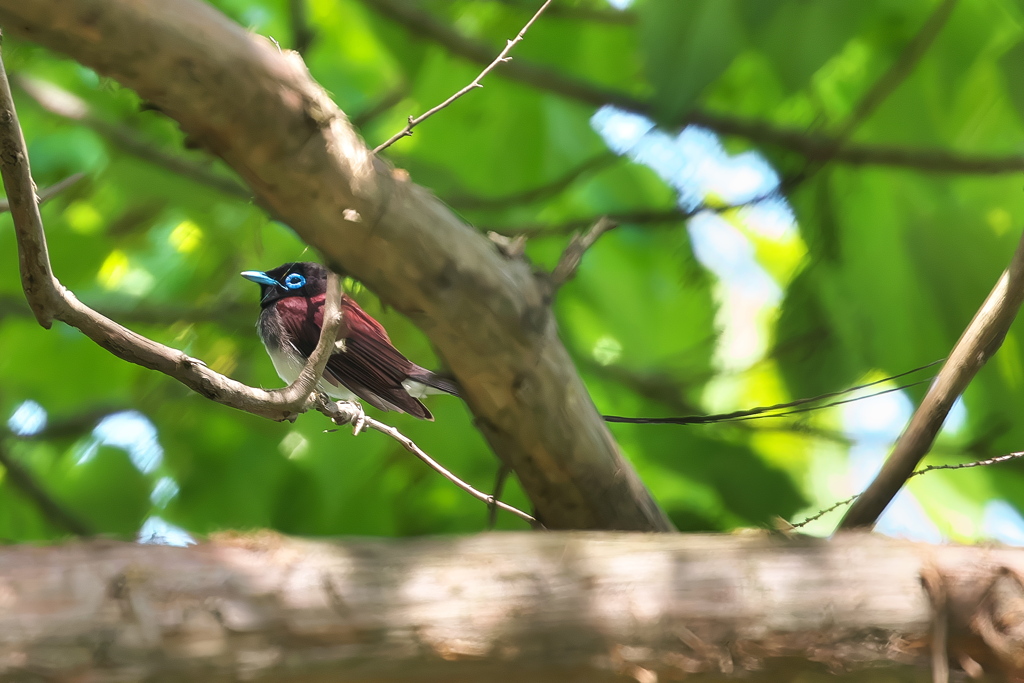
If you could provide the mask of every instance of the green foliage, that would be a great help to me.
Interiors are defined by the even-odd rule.
[[[798,236],[765,236],[746,212],[726,211],[722,222],[746,236],[782,301],[769,304],[746,334],[764,336],[761,352],[740,362],[730,356],[721,331],[736,320],[725,291],[699,262],[683,222],[628,223],[601,238],[556,300],[560,331],[601,411],[621,415],[670,415],[739,409],[837,389],[945,356],[1008,260],[1024,217],[1019,176],[939,175],[887,166],[811,165],[788,149],[730,137],[729,150],[759,149],[785,179],[804,174],[788,194],[799,226]],[[61,433],[27,441],[8,434],[3,442],[57,500],[102,533],[130,536],[153,514],[198,535],[226,528],[272,527],[291,533],[400,535],[478,531],[487,512],[380,434],[324,433],[324,418],[306,414],[294,424],[274,424],[215,405],[158,374],[120,362],[72,329],[37,327],[22,303],[10,218],[0,221],[0,414],[5,418],[27,399],[40,403],[53,425],[98,410],[138,410],[155,425],[163,456],[154,470],[142,472],[129,455],[92,435],[99,416]],[[84,99],[96,120],[129,131],[155,148],[230,179],[231,171],[202,152],[190,150],[172,121],[144,107],[135,94],[62,57],[5,36],[4,53],[40,188],[81,170],[88,178],[48,203],[43,210],[55,273],[83,300],[153,338],[192,353],[216,369],[252,385],[280,386],[252,327],[258,312],[256,290],[236,273],[316,255],[251,203],[126,151],[104,129],[53,115],[18,86],[17,76],[42,80]],[[799,0],[641,0],[618,22],[573,16],[574,7],[613,11],[600,0],[578,0],[539,20],[512,56],[648,101],[659,121],[678,124],[695,107],[827,135],[840,130],[940,4],[933,0],[806,2]],[[552,183],[609,151],[591,124],[594,106],[502,76],[500,71],[385,154],[481,228],[551,225],[601,214],[671,210],[679,187],[627,156],[591,166],[554,191],[527,200],[499,201]],[[775,517],[794,519],[848,495],[846,443],[836,410],[789,419],[714,426],[614,426],[613,432],[649,487],[680,528],[701,531],[772,525]],[[852,144],[1006,155],[1024,146],[1024,47],[1021,9],[1010,1],[960,2],[921,58],[851,133]],[[307,0],[315,38],[305,58],[313,75],[353,118],[398,92],[396,103],[363,123],[361,132],[372,146],[470,81],[483,68],[352,0]],[[947,463],[1019,450],[1024,445],[1022,336],[1018,323],[997,357],[966,393],[967,424],[942,442],[938,457]],[[911,487],[942,531],[959,539],[978,536],[987,499],[1024,500],[1024,468],[1012,466],[923,476]],[[443,397],[429,400],[435,424],[389,414],[384,418],[476,487],[488,489],[498,466],[461,402]],[[415,4],[472,39],[500,48],[533,13],[533,3],[505,0],[434,1]],[[0,473],[0,539],[41,540],[63,535]],[[291,33],[286,0],[219,0],[214,4],[237,22],[288,47]],[[398,347],[423,366],[439,365],[425,337],[401,316],[381,308],[369,291],[356,297],[387,326]],[[552,267],[570,235],[554,230],[529,242],[526,255],[539,267]],[[513,482],[504,499],[526,510],[530,504]],[[499,528],[522,528],[521,522],[499,515]],[[465,197],[500,200],[471,208]]]

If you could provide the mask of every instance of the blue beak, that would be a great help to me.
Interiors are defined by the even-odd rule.
[[[273,287],[282,285],[262,271],[245,271],[240,273],[241,276],[251,281],[259,284]]]

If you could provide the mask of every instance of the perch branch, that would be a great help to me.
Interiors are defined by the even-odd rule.
[[[386,149],[403,137],[411,136],[413,128],[440,111],[446,108],[473,89],[482,88],[481,80],[500,64],[511,61],[511,57],[507,56],[513,47],[524,39],[526,32],[539,18],[553,0],[546,0],[543,4],[517,34],[515,38],[508,41],[505,47],[491,63],[486,66],[474,80],[447,99],[418,117],[409,117],[408,122],[404,129],[395,134],[385,142],[375,148],[373,152],[377,154]]]
[[[322,330],[318,345],[296,380],[286,388],[268,391],[250,387],[212,371],[201,362],[181,352],[132,332],[81,303],[74,295],[64,288],[53,274],[49,260],[44,230],[36,199],[28,156],[2,60],[0,60],[0,171],[10,204],[17,238],[23,289],[38,322],[47,329],[55,318],[79,330],[121,359],[167,374],[207,397],[228,406],[273,419],[292,419],[307,408],[307,403],[325,367],[341,324],[339,279],[333,272],[329,275]]]
[[[488,495],[476,489],[449,471],[394,427],[378,421],[365,415],[351,402],[338,402],[322,401],[319,407],[324,414],[330,417],[334,423],[339,425],[354,424],[357,434],[364,426],[391,437],[433,470],[452,483],[475,498],[489,505],[503,510],[535,526],[540,526],[535,518],[497,499],[498,494]]]
[[[575,528],[668,531],[672,526],[604,426],[558,334],[544,288],[524,261],[504,258],[494,244],[453,215],[439,200],[367,149],[336,104],[312,78],[297,53],[281,50],[233,22],[208,3],[195,0],[0,0],[0,26],[66,55],[132,89],[178,123],[189,139],[218,155],[252,188],[260,204],[321,254],[326,265],[363,282],[387,304],[424,330],[460,385],[476,426],[500,458],[511,465],[547,528]],[[87,24],[88,33],[73,29]]]
[[[876,478],[852,506],[840,524],[840,529],[868,527],[874,523],[928,451],[954,402],[986,362],[999,348],[1024,299],[1024,235],[1022,235],[1008,268],[1003,272],[993,289],[960,338]]]

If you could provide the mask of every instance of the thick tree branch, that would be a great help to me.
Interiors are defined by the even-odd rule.
[[[839,529],[847,529],[872,526],[909,477],[930,448],[956,398],[960,396],[977,373],[1001,345],[1024,300],[1024,236],[1023,234],[1009,265],[961,336],[876,478],[854,503],[840,524]]]
[[[992,155],[960,153],[939,149],[908,148],[879,145],[842,145],[832,136],[811,133],[797,129],[780,127],[766,121],[736,117],[721,113],[695,109],[677,121],[665,122],[676,125],[697,124],[714,130],[720,134],[742,137],[760,145],[776,146],[796,153],[812,161],[833,161],[853,165],[878,165],[907,168],[929,173],[974,174],[1000,174],[1024,171],[1024,155]],[[653,117],[655,109],[651,103],[629,93],[611,89],[523,59],[518,59],[501,69],[500,76],[597,107],[608,104]],[[382,14],[407,27],[416,37],[432,39],[453,53],[478,63],[487,64],[493,59],[495,48],[464,35],[407,0],[361,0]]]
[[[965,664],[989,680],[1018,680],[1024,670],[1024,631],[1017,616],[1024,605],[1024,550],[993,547],[929,546],[857,533],[825,540],[761,535],[733,536],[525,533],[387,541],[315,542],[264,533],[215,539],[187,549],[100,541],[52,547],[0,546],[0,583],[6,603],[0,614],[0,681],[50,680],[127,681],[410,681],[457,683],[475,681],[550,683],[567,680],[612,683],[690,679],[705,681],[756,681],[824,680],[826,672],[859,672],[862,678],[909,682],[925,680],[934,660],[932,586],[942,584],[951,637],[940,654],[958,669]]]
[[[0,25],[70,56],[134,89],[177,121],[189,136],[223,158],[255,191],[260,203],[322,253],[329,265],[364,282],[388,305],[409,316],[427,334],[460,383],[477,424],[498,455],[513,467],[545,526],[665,530],[672,526],[617,449],[559,339],[543,288],[525,263],[503,258],[493,244],[454,217],[444,205],[370,153],[333,102],[311,79],[298,55],[280,50],[232,23],[205,2],[181,0],[0,0]],[[195,387],[210,394],[209,371],[184,357],[167,371],[199,373]],[[155,352],[153,363],[165,368],[164,357]]]

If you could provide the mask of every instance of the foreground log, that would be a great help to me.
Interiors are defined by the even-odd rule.
[[[265,534],[218,539],[186,550],[97,540],[58,547],[9,547],[0,551],[0,680],[79,680],[454,681],[657,681],[702,674],[701,679],[824,677],[832,673],[886,670],[887,680],[917,680],[949,661],[954,669],[1019,678],[1024,671],[1024,590],[1018,577],[1024,568],[1024,549],[917,545],[870,535],[848,535],[830,541],[760,536],[739,537],[565,533],[503,534],[396,541],[358,540],[318,542]]]

